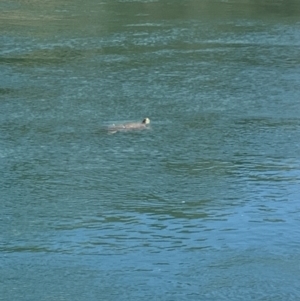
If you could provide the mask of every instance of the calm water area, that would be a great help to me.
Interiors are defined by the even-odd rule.
[[[0,4],[0,300],[9,301],[103,300],[108,301],[134,300],[189,301],[234,300],[300,300],[300,1],[296,0],[211,0],[25,0],[2,0]],[[146,117],[151,119],[150,130],[108,133],[106,129],[111,123],[139,121]]]

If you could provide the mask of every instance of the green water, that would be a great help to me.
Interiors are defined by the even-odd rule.
[[[235,300],[298,300],[300,296],[300,116],[300,1],[188,1],[74,0],[28,1],[1,1],[0,6],[0,295],[0,300]],[[106,127],[117,122],[140,121],[147,116],[151,119],[151,130],[107,134]]]

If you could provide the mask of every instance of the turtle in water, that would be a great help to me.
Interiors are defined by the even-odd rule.
[[[138,122],[119,124],[116,125],[114,124],[108,127],[108,132],[112,134],[113,133],[115,133],[119,131],[125,131],[140,130],[149,128],[146,126],[150,124],[150,120],[149,118],[145,118],[142,122]]]

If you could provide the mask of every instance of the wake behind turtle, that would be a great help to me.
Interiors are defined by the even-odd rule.
[[[130,131],[147,129],[149,128],[148,125],[150,124],[150,120],[149,118],[145,118],[142,122],[135,122],[119,124],[108,126],[108,132],[111,134],[118,132],[125,132]]]

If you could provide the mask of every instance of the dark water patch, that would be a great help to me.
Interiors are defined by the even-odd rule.
[[[55,48],[53,49],[35,50],[27,54],[23,54],[22,56],[8,57],[4,57],[0,58],[0,64],[7,64],[12,66],[16,66],[35,67],[43,65],[55,66],[60,64],[69,63],[72,61],[78,60],[82,57],[82,53],[78,50],[71,48]]]
[[[14,89],[6,88],[0,88],[0,94],[2,95],[13,94],[15,90]]]

